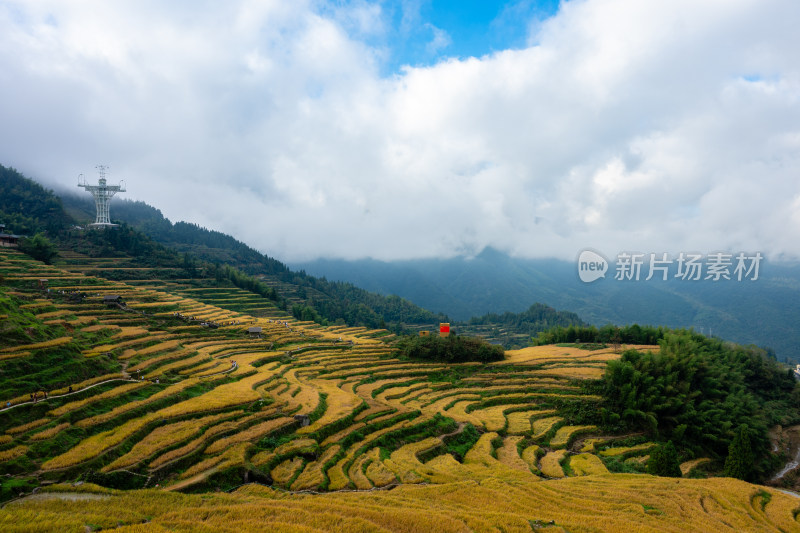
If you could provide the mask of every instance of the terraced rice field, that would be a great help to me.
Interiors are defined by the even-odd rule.
[[[593,426],[574,422],[562,404],[577,401],[595,405],[600,399],[583,391],[582,380],[599,377],[605,362],[617,356],[613,351],[546,346],[509,352],[506,361],[494,364],[448,365],[403,361],[395,357],[391,338],[363,328],[325,327],[275,314],[246,313],[261,304],[239,289],[192,288],[180,283],[117,283],[43,266],[13,252],[1,251],[0,273],[25,300],[28,309],[47,318],[84,317],[68,336],[37,345],[2,346],[0,354],[22,358],[81,339],[98,338],[82,356],[109,358],[119,364],[119,372],[88,377],[52,390],[39,417],[21,424],[0,412],[0,464],[23,459],[48,481],[72,480],[86,469],[138,482],[149,491],[116,492],[97,488],[54,487],[54,492],[0,510],[0,527],[9,532],[35,515],[40,523],[75,529],[151,522],[173,530],[202,511],[211,529],[251,530],[267,524],[278,529],[396,530],[400,531],[492,529],[574,531],[607,530],[678,531],[689,520],[712,531],[722,522],[743,528],[778,525],[796,531],[798,502],[769,488],[767,504],[758,500],[761,488],[730,480],[662,480],[643,475],[608,474],[607,461],[643,460],[653,444],[634,440],[620,446]],[[233,488],[253,479],[266,486],[247,485],[230,495],[171,495],[164,492]],[[289,495],[282,491],[334,492],[401,485],[390,492]],[[103,294],[123,294],[128,308],[108,308],[101,303]],[[81,287],[90,295],[81,303],[71,303],[59,294]],[[25,395],[0,399],[11,404],[7,413],[30,407]],[[27,282],[47,274],[51,292],[43,293]],[[92,498],[61,499],[79,490],[88,490]],[[249,338],[247,327],[262,327],[260,338]],[[217,320],[218,328],[202,327],[202,320]],[[75,256],[69,268],[76,271],[84,267]],[[119,266],[94,264],[88,271]],[[57,453],[41,454],[44,444]],[[139,516],[147,500],[147,517]]]
[[[706,531],[797,531],[797,499],[774,489],[757,487],[737,480],[722,478],[708,480],[659,478],[625,474],[610,474],[522,484],[497,480],[426,485],[404,485],[393,490],[314,494],[287,494],[262,485],[248,484],[229,494],[178,495],[163,491],[115,491],[90,485],[58,485],[0,511],[0,528],[9,532],[25,531],[33,519],[40,531],[83,531],[88,523],[94,527],[124,531],[159,530],[190,530],[202,527],[210,531],[380,531],[403,532],[430,531],[452,532],[473,531],[587,531],[610,532],[633,531],[663,532]]]

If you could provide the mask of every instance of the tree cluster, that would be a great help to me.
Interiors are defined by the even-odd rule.
[[[750,428],[749,434],[758,457],[766,457],[768,453],[767,428],[778,423],[784,424],[795,423],[800,417],[800,389],[790,370],[782,368],[761,349],[736,345],[688,331],[666,331],[657,352],[625,351],[620,360],[609,362],[603,380],[604,406],[600,412],[606,424],[619,429],[645,431],[656,440],[670,440],[699,454],[707,453],[724,458],[738,426],[745,424]]]
[[[515,332],[526,333],[532,336],[554,328],[583,327],[589,326],[575,313],[566,311],[559,311],[542,303],[534,303],[528,310],[518,313],[506,312],[501,314],[489,313],[480,317],[474,317],[469,320],[469,325],[494,325],[514,330]]]
[[[460,336],[452,334],[446,337],[435,335],[420,337],[409,336],[401,340],[398,344],[401,357],[452,363],[457,363],[475,361],[485,363],[504,360],[505,354],[501,346],[493,345],[480,338]]]
[[[7,226],[6,230],[21,235],[32,235],[43,231],[52,236],[66,228],[71,223],[71,219],[63,210],[60,199],[50,190],[27,178],[12,168],[8,168],[0,165],[0,222]]]
[[[729,447],[728,454],[724,466],[724,474],[729,477],[733,477],[747,481],[751,481],[753,469],[754,457],[752,449],[751,437],[749,429],[746,424],[742,424],[738,429],[734,438]]]
[[[665,477],[681,477],[682,475],[680,468],[680,464],[677,451],[672,441],[668,442],[655,448],[650,454],[650,458],[647,464],[647,472],[650,474]]]
[[[38,233],[32,238],[24,238],[19,241],[19,250],[37,260],[49,264],[54,257],[58,255],[58,248],[42,233]]]
[[[567,327],[559,326],[543,332],[533,339],[532,345],[537,346],[541,345],[578,342],[587,343],[612,344],[617,343],[647,345],[656,345],[669,330],[663,327],[643,326],[636,324],[620,327],[614,326],[609,324],[599,329],[595,326],[571,325]]]

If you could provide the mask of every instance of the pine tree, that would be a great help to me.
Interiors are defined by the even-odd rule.
[[[728,456],[725,462],[724,469],[724,474],[729,477],[732,477],[744,480],[749,480],[752,472],[752,468],[754,460],[749,430],[746,424],[739,425],[737,433],[729,447]]]
[[[649,474],[666,477],[682,477],[677,452],[671,440],[666,443],[658,447],[650,454],[650,458],[648,462],[647,469]]]

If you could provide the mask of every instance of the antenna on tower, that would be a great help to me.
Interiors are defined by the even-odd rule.
[[[95,200],[97,213],[95,223],[89,225],[95,227],[116,226],[110,222],[109,213],[109,200],[118,192],[127,192],[121,181],[120,185],[107,185],[106,176],[106,172],[108,168],[106,165],[97,165],[100,176],[98,185],[89,185],[85,183],[85,177],[82,184],[80,181],[84,174],[79,175],[79,181],[78,186],[83,188],[92,194]]]

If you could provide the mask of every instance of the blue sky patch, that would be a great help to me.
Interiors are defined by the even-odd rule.
[[[529,36],[531,27],[556,14],[560,6],[557,0],[484,1],[478,0],[388,0],[380,2],[386,33],[368,40],[369,44],[378,45],[385,50],[382,67],[383,74],[394,74],[404,66],[428,66],[449,58],[481,57],[502,50],[523,48],[529,45]]]

